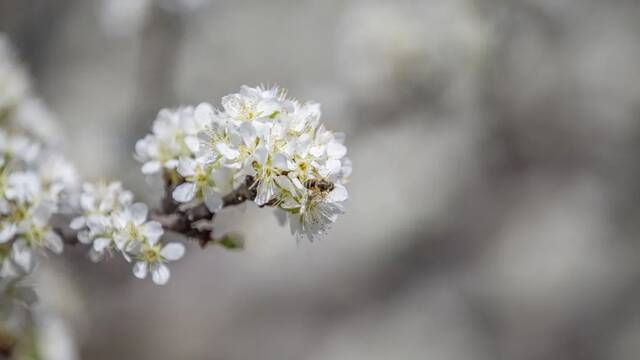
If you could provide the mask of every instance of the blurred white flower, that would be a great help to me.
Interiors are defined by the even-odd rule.
[[[77,175],[74,168],[58,154],[48,148],[44,149],[41,145],[21,135],[10,135],[0,130],[0,204],[0,242],[8,251],[0,252],[0,279],[18,278],[29,274],[36,266],[37,253],[43,249],[47,249],[56,254],[63,252],[63,240],[53,228],[50,222],[53,215],[71,208],[77,183]]]
[[[5,128],[18,129],[31,135],[48,144],[58,143],[61,139],[62,133],[56,121],[44,103],[32,93],[29,76],[19,62],[14,50],[8,39],[4,34],[0,32],[0,122]]]
[[[456,78],[469,78],[481,61],[489,42],[489,24],[479,13],[474,0],[450,0],[446,1],[413,1],[400,3],[391,1],[359,1],[350,3],[342,18],[340,29],[339,59],[344,76],[355,98],[368,103],[384,103],[404,101],[418,90],[433,89],[443,93]]]

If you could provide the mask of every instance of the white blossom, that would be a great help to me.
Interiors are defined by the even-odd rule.
[[[182,244],[173,242],[167,244],[162,247],[157,242],[150,242],[144,243],[137,256],[137,261],[132,269],[135,277],[142,279],[146,278],[149,272],[151,273],[153,282],[159,285],[165,285],[168,281],[170,277],[170,271],[167,265],[168,262],[178,260],[183,257],[185,250]]]
[[[427,91],[450,96],[448,92],[457,93],[473,87],[471,81],[477,76],[491,44],[491,24],[478,8],[478,2],[474,0],[449,0],[445,1],[413,1],[405,2],[383,1],[351,1],[342,13],[338,26],[341,35],[337,52],[345,88],[349,89],[354,98],[372,106],[390,105],[397,101],[394,106],[400,106],[411,98],[410,94]]]

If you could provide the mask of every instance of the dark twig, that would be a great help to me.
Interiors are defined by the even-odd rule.
[[[17,339],[12,335],[1,330],[0,331],[0,358],[10,358],[17,343]]]
[[[62,238],[64,243],[68,245],[76,245],[78,242],[77,235],[77,231],[70,228],[69,225],[71,219],[67,216],[59,214],[56,214],[51,217],[50,223],[54,231],[58,233]]]

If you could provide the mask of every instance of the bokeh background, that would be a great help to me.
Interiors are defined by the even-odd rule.
[[[640,127],[640,2],[617,0],[398,0],[392,1],[290,0],[0,0],[0,31],[7,32],[34,78],[35,86],[59,120],[66,136],[63,149],[87,180],[120,179],[142,199],[154,205],[161,195],[147,184],[132,156],[134,142],[146,133],[159,108],[212,101],[245,85],[280,84],[298,99],[322,102],[324,122],[332,129],[345,132],[354,169],[347,214],[340,218],[324,242],[297,244],[269,211],[251,206],[226,210],[217,221],[220,231],[239,231],[246,235],[246,250],[237,252],[189,243],[187,256],[172,267],[172,279],[165,288],[134,279],[128,267],[115,261],[92,265],[83,248],[69,248],[62,258],[49,258],[34,281],[41,290],[41,308],[57,320],[49,324],[51,359],[373,360],[382,359],[473,360],[595,359],[636,360],[640,355]]]

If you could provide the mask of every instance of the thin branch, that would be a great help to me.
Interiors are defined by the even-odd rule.
[[[14,350],[18,340],[16,337],[0,329],[0,357],[5,358],[10,358]]]

